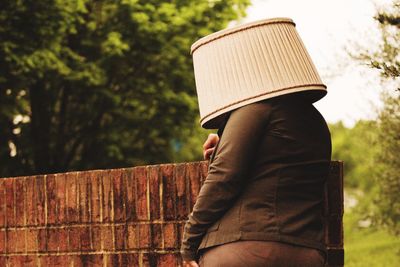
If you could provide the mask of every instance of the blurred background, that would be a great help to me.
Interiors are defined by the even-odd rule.
[[[0,4],[0,177],[5,177],[81,170],[126,167],[159,163],[202,160],[202,144],[210,132],[199,127],[199,116],[190,50],[191,44],[199,38],[215,31],[254,20],[275,17],[288,17],[292,18],[328,89],[328,95],[315,104],[329,123],[333,142],[333,158],[345,161],[345,236],[346,266],[400,266],[400,73],[400,1],[396,0],[198,0],[118,0],[2,0]]]

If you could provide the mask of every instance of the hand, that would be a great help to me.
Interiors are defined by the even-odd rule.
[[[216,134],[209,134],[207,139],[203,145],[203,155],[205,160],[208,160],[213,152],[215,148],[215,147],[219,140],[219,136]]]
[[[199,266],[196,261],[188,261],[190,262],[183,261],[183,267],[199,267]]]

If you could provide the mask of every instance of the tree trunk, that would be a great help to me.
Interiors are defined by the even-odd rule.
[[[51,118],[50,109],[48,105],[52,103],[52,101],[49,96],[49,92],[47,91],[44,82],[38,81],[30,88],[29,92],[30,96],[31,116],[31,136],[33,152],[34,168],[35,173],[50,173],[53,171],[51,167],[52,165],[52,161],[50,157],[50,136]]]

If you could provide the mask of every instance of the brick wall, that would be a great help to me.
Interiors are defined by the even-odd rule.
[[[167,164],[108,170],[98,170],[0,179],[0,267],[38,266],[180,266],[179,248],[184,222],[194,203],[201,184],[207,175],[207,162],[193,162],[195,163]],[[342,233],[341,220],[343,212],[342,205],[326,205],[326,209],[331,211],[328,224],[331,230],[326,232],[327,243],[332,249],[332,259],[340,261],[342,250]],[[341,163],[335,162],[332,166],[332,187],[340,188],[326,196],[330,203],[342,203],[342,192],[338,183],[342,168]]]

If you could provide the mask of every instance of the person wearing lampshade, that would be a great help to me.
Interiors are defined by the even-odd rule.
[[[200,124],[207,129],[218,129],[218,134],[210,135],[203,147],[204,157],[210,159],[207,177],[185,225],[181,247],[181,255],[185,267],[204,266],[208,267],[225,266],[324,266],[326,251],[323,238],[324,230],[323,198],[324,186],[329,170],[331,155],[331,140],[326,121],[312,104],[327,94],[326,87],[322,82],[295,28],[294,22],[287,18],[273,18],[246,24],[214,33],[199,40],[192,45],[191,52],[193,56],[195,76],[200,112]]]

